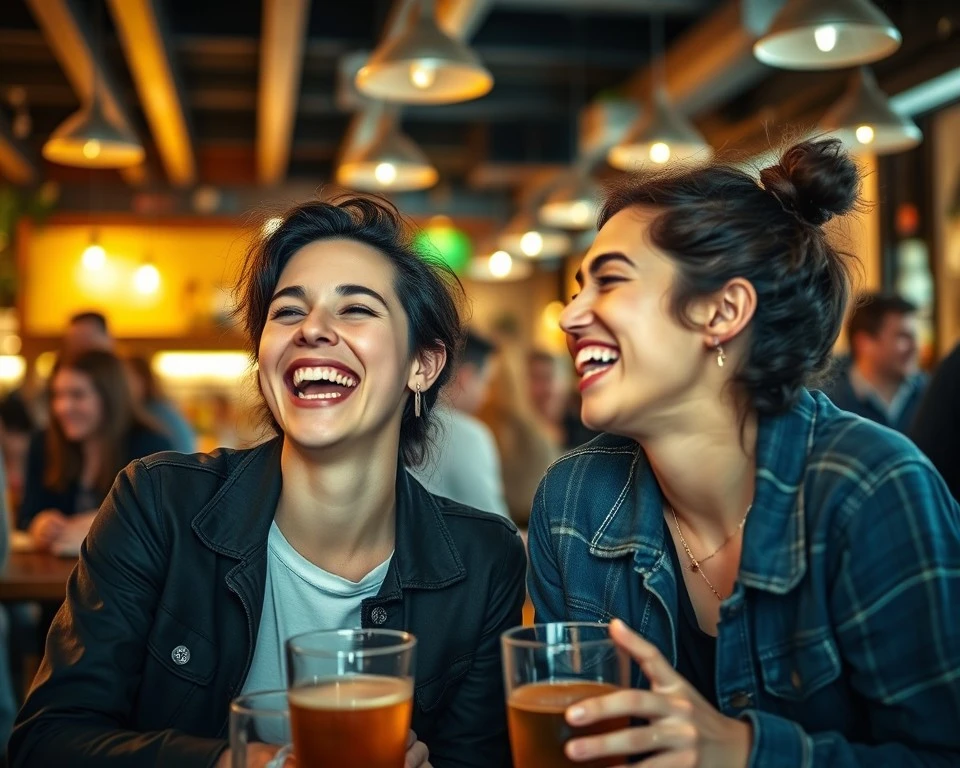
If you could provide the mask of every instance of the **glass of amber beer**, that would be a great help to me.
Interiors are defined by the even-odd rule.
[[[244,694],[231,701],[229,721],[229,742],[231,757],[231,768],[283,768],[294,763],[290,759],[291,741],[287,690],[279,690]]]
[[[410,633],[390,630],[356,629],[307,633],[291,638],[287,643],[290,721],[297,764],[303,766],[335,766],[339,768],[403,768],[411,720],[416,640]]]
[[[513,628],[502,636],[503,665],[507,698],[508,720],[514,768],[597,768],[622,764],[627,756],[575,763],[566,757],[563,746],[570,740],[577,737],[608,732],[628,727],[628,718],[611,719],[594,725],[575,728],[568,725],[565,719],[565,710],[575,702],[613,692],[629,685],[629,658],[610,639],[606,625],[589,623],[556,623]]]

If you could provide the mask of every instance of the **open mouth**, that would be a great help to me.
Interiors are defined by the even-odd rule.
[[[312,404],[333,403],[344,399],[354,392],[359,384],[360,377],[350,369],[342,365],[297,363],[288,370],[286,378],[288,387],[295,398],[304,404]]]
[[[605,345],[587,345],[579,349],[575,358],[575,367],[580,380],[580,387],[581,391],[600,376],[609,371],[612,366],[619,360],[619,353],[615,348]]]

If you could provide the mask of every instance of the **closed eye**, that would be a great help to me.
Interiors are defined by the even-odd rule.
[[[619,275],[601,275],[594,278],[597,285],[601,288],[603,288],[616,283],[626,281],[627,278]]]
[[[281,306],[273,310],[270,315],[270,320],[275,320],[300,316],[304,314],[302,310],[291,306]]]
[[[351,305],[341,310],[341,314],[360,314],[379,318],[380,314],[371,308],[364,305]]]

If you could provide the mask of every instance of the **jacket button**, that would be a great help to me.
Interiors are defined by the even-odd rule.
[[[377,606],[371,611],[371,620],[376,625],[383,625],[387,619],[387,611],[382,607]]]
[[[191,652],[185,645],[178,645],[171,653],[171,657],[175,664],[182,666],[188,663],[191,657]]]
[[[752,696],[749,692],[741,691],[734,694],[731,698],[730,703],[733,708],[740,709],[748,708],[752,701]]]

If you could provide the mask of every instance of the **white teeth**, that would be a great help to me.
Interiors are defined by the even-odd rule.
[[[338,399],[343,397],[343,394],[339,392],[324,393],[316,394],[305,394],[301,392],[296,393],[300,399],[316,400],[323,399]]]
[[[583,367],[592,362],[614,362],[618,360],[619,356],[617,352],[609,347],[599,346],[589,346],[581,349],[577,354],[575,360],[575,367],[579,374],[584,375]]]
[[[352,377],[341,372],[337,369],[332,367],[325,366],[323,367],[304,367],[294,370],[293,379],[294,386],[299,387],[302,383],[310,381],[328,381],[340,384],[347,387],[353,387],[357,386],[357,381]]]

